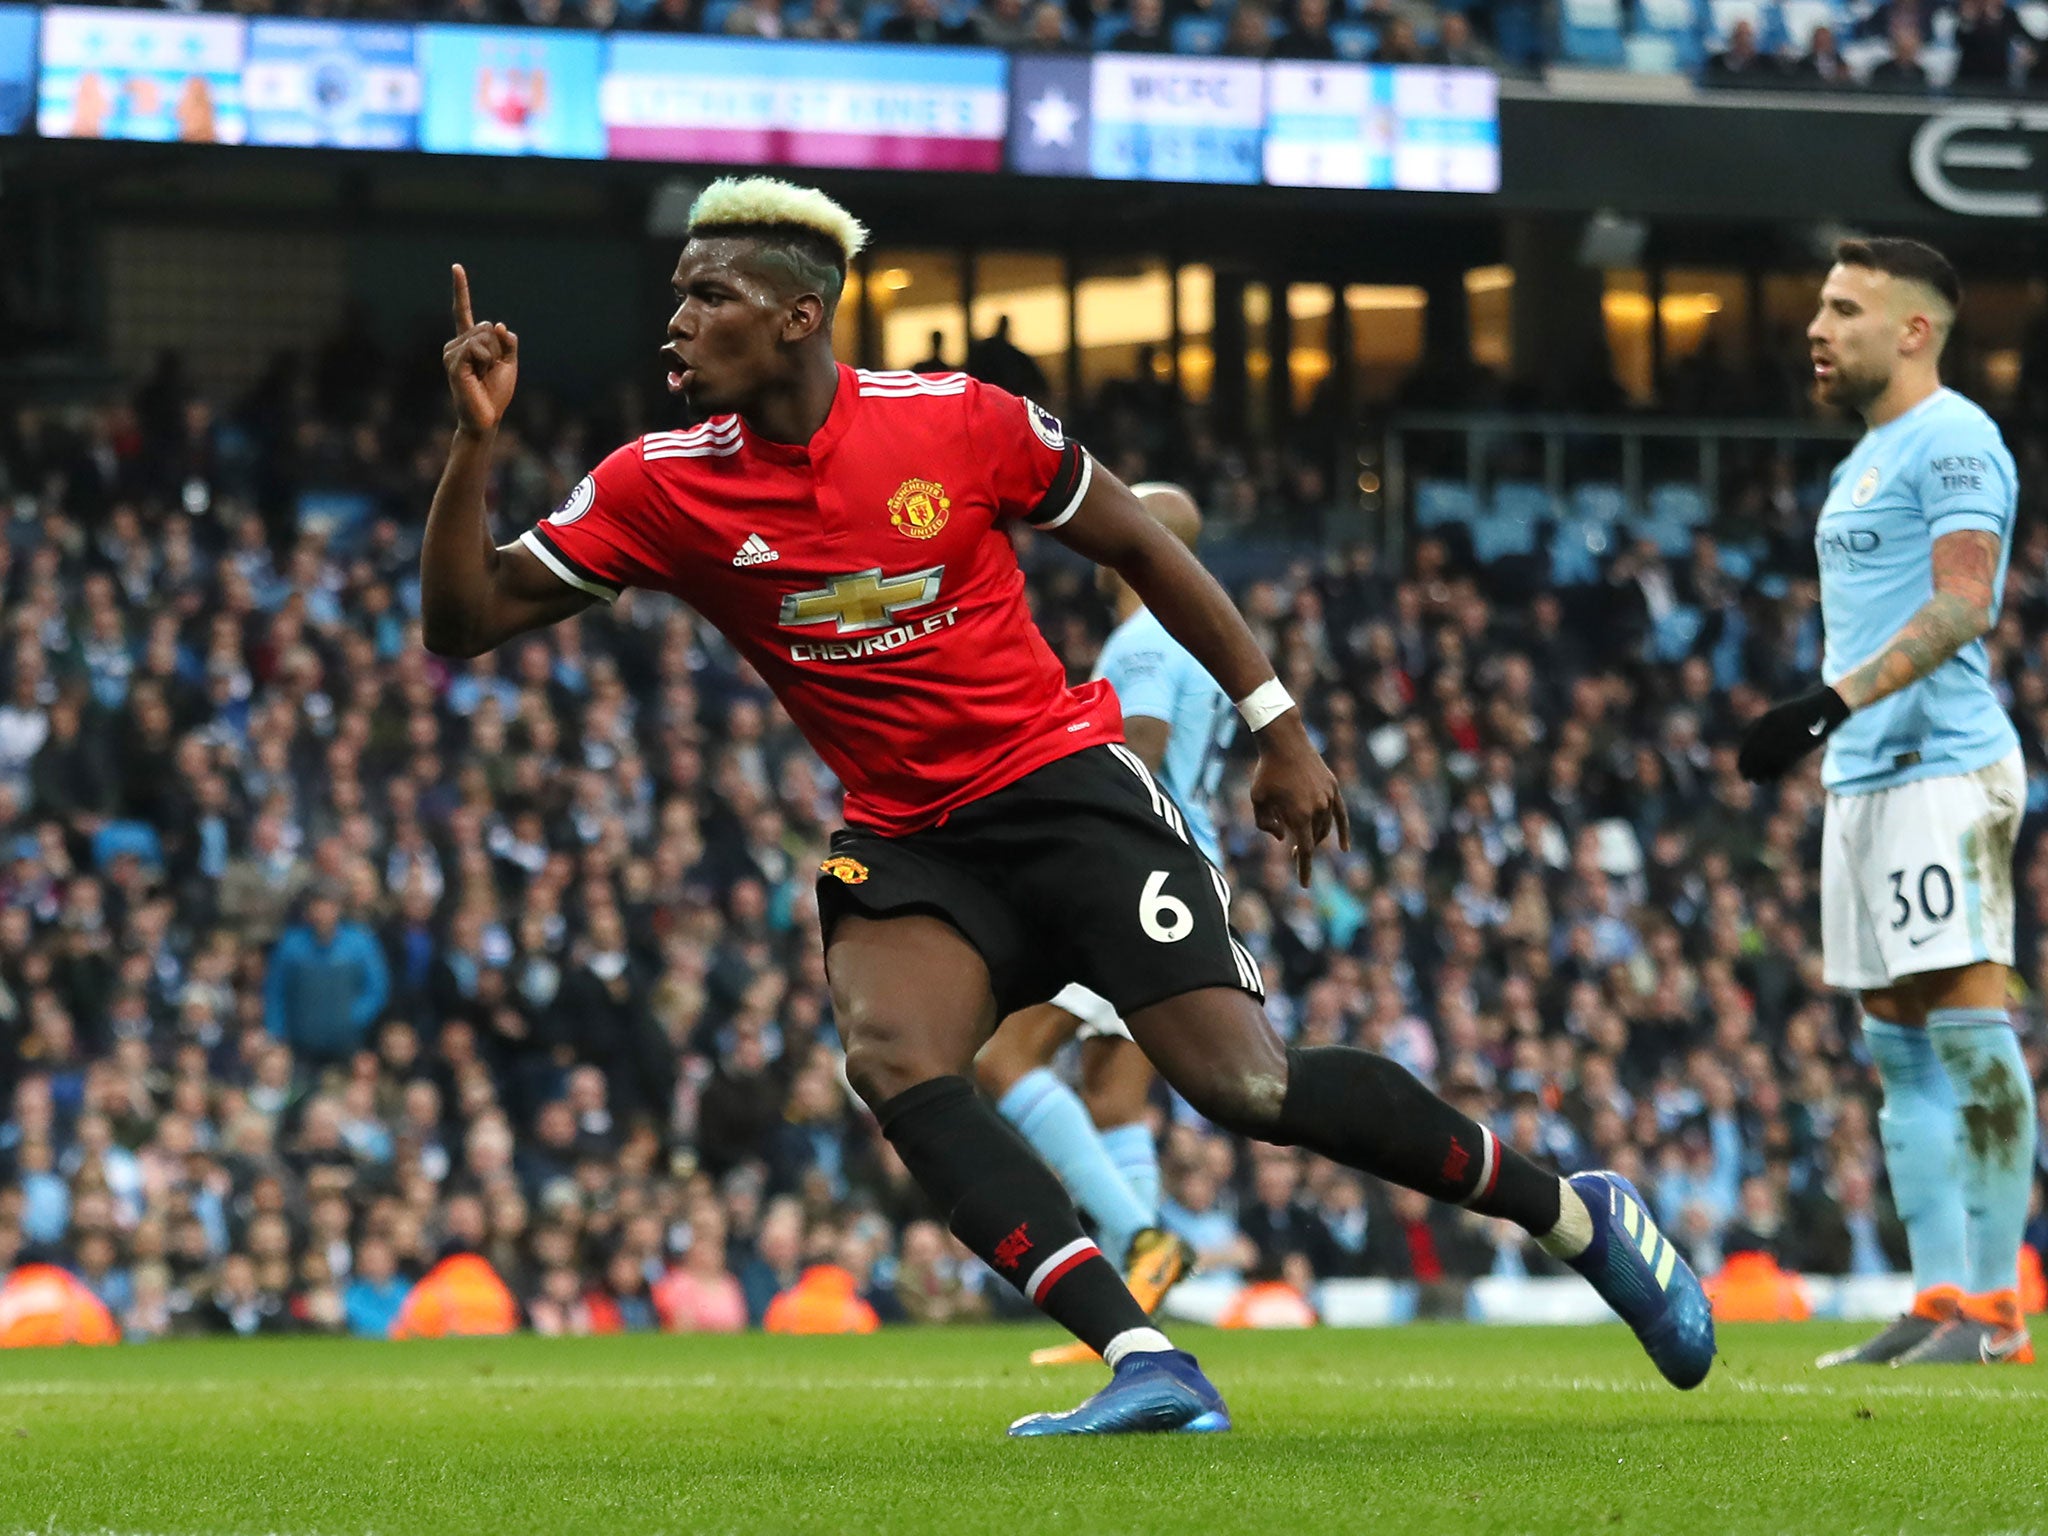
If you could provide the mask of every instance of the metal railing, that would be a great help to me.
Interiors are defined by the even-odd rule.
[[[1399,560],[1412,519],[1410,474],[1418,437],[1447,435],[1462,440],[1462,478],[1481,507],[1494,476],[1493,463],[1503,452],[1540,439],[1541,474],[1516,477],[1540,481],[1553,500],[1562,502],[1573,479],[1618,483],[1631,507],[1645,504],[1645,447],[1668,444],[1693,459],[1689,473],[1659,475],[1659,482],[1687,478],[1697,485],[1710,508],[1719,510],[1725,462],[1735,444],[1768,444],[1782,450],[1855,441],[1859,431],[1849,425],[1815,421],[1629,417],[1503,412],[1417,412],[1389,417],[1383,432],[1383,454],[1386,556]],[[1604,450],[1616,464],[1616,474],[1569,476],[1570,458],[1602,455]]]

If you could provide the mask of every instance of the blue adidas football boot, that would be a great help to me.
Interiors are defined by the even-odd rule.
[[[1694,1272],[1652,1220],[1645,1201],[1629,1180],[1608,1170],[1575,1175],[1567,1181],[1588,1207],[1593,1219],[1593,1238],[1585,1252],[1565,1262],[1584,1277],[1632,1330],[1664,1377],[1679,1389],[1691,1389],[1707,1376],[1715,1354],[1715,1333],[1709,1300]]]
[[[1121,1361],[1109,1383],[1076,1408],[1065,1412],[1031,1414],[1012,1423],[1008,1432],[1012,1437],[1180,1432],[1207,1433],[1226,1431],[1232,1426],[1224,1402],[1190,1353],[1177,1351],[1132,1353]]]

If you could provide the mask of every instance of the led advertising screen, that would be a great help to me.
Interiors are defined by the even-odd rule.
[[[31,6],[0,3],[0,134],[19,133],[26,127],[32,116],[38,12]]]
[[[1007,57],[991,50],[621,35],[610,39],[599,103],[608,153],[614,158],[757,165],[991,171],[1002,168]]]
[[[1500,173],[1496,78],[1483,70],[1277,62],[1268,65],[1264,176],[1269,183],[1291,186],[1489,193],[1499,189]]]
[[[415,58],[414,28],[305,20],[257,19],[251,25],[242,86],[252,144],[394,149],[417,148],[422,83]]]
[[[1135,180],[1256,184],[1260,179],[1263,118],[1262,68],[1256,61],[1101,54],[1092,58],[1018,58],[1013,67],[1011,112],[1011,167],[1025,173]]]
[[[434,25],[418,29],[420,61],[424,77],[424,103],[420,124],[420,146],[433,152],[594,159],[605,157],[603,126],[598,115],[601,39],[596,33],[531,29]]]
[[[43,12],[37,129],[46,137],[241,143],[247,138],[241,76],[247,27],[241,18],[140,12],[131,10],[55,7]]]

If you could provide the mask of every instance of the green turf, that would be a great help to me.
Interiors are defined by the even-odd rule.
[[[2048,1373],[2020,1366],[1814,1374],[1807,1362],[1862,1330],[1818,1325],[1724,1330],[1723,1357],[1706,1386],[1688,1395],[1664,1387],[1620,1328],[1516,1330],[1446,1326],[1268,1336],[1180,1330],[1224,1388],[1240,1427],[1229,1436],[1009,1443],[1001,1429],[1017,1413],[1073,1403],[1100,1379],[1099,1368],[1032,1371],[1023,1354],[1053,1335],[1036,1329],[894,1332],[859,1340],[654,1337],[388,1345],[332,1341],[200,1342],[0,1357],[0,1531],[431,1533],[469,1532],[868,1532],[1281,1533],[1478,1531],[1839,1532],[2048,1531]]]

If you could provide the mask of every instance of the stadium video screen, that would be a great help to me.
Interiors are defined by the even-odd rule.
[[[425,83],[419,145],[432,152],[586,159],[605,157],[605,136],[598,109],[603,50],[598,34],[519,28],[428,26],[417,29]]]
[[[238,144],[247,141],[247,121],[242,98],[242,73],[247,26],[240,18],[60,7],[42,13],[37,128],[43,137]]]
[[[608,153],[612,158],[764,165],[974,171],[1002,169],[1007,57],[996,51],[791,42],[763,46],[748,41],[622,35],[611,38],[599,102]]]
[[[1012,168],[1025,173],[1124,180],[1257,184],[1261,177],[1260,153],[1263,123],[1263,67],[1256,61],[1105,55],[1088,58],[1018,58],[1012,75]]]
[[[1112,54],[1015,57],[993,50],[438,25],[416,26],[58,6],[44,10],[0,0],[0,134],[35,129],[46,137],[201,142],[682,163],[1027,174],[1095,179],[1489,194],[1501,185],[1497,79],[1481,70]]]
[[[1274,185],[1392,190],[1491,193],[1499,189],[1500,171],[1496,78],[1487,71],[1278,62],[1268,65],[1263,178]]]
[[[0,135],[22,132],[32,117],[38,13],[32,6],[0,4]]]
[[[243,77],[243,97],[252,144],[326,146],[379,149],[417,148],[422,87],[415,51],[415,33],[411,27],[316,21],[260,19],[252,22]]]

